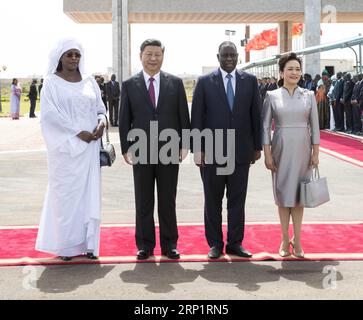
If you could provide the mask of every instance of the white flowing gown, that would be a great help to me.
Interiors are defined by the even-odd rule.
[[[101,119],[106,112],[97,83],[92,77],[84,77],[81,82],[73,83],[69,82],[54,74],[45,79],[41,95],[41,124],[42,132],[48,151],[48,186],[36,243],[36,249],[60,256],[76,256],[86,252],[91,252],[95,255],[99,256],[99,249],[101,214],[101,175],[99,154],[100,150],[100,140],[87,143],[76,137],[82,131],[93,132],[98,124],[98,119]]]

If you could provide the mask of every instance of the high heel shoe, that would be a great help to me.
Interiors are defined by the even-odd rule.
[[[302,252],[296,252],[295,250],[295,246],[294,239],[292,239],[291,238],[290,243],[293,249],[292,252],[293,255],[298,258],[304,258],[304,254],[305,255],[303,250],[300,251]]]
[[[282,257],[286,257],[291,255],[290,251],[288,250],[284,250],[283,247],[283,243],[282,241],[280,247],[279,251],[279,255]]]

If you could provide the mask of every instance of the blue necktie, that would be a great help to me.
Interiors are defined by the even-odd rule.
[[[227,74],[228,81],[227,84],[227,97],[230,109],[233,110],[234,98],[234,94],[232,85],[232,81],[231,80],[232,76],[231,74]]]

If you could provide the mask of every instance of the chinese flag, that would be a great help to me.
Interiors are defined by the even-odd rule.
[[[294,23],[292,27],[292,35],[295,36],[300,36],[303,32],[303,23]]]
[[[252,50],[262,50],[269,46],[269,43],[263,39],[262,35],[261,34],[257,34],[254,38],[249,41],[246,46],[246,52],[248,52]]]
[[[265,30],[261,33],[262,39],[268,43],[268,46],[277,46],[278,30],[279,29],[275,28],[273,29]]]

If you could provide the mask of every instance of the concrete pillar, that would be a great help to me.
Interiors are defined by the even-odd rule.
[[[304,36],[305,48],[320,45],[320,30],[321,15],[322,7],[321,0],[304,0]],[[322,70],[320,70],[320,53],[316,53],[314,54],[310,54],[305,56],[304,61],[304,68],[303,72],[311,74],[314,79],[315,74],[321,74]]]
[[[292,51],[292,29],[293,23],[290,21],[282,21],[284,22],[279,22],[278,32],[278,37],[279,53],[289,52]]]
[[[113,43],[113,72],[117,75],[117,80],[121,82],[125,80],[130,77],[130,38],[128,18],[128,0],[112,0],[112,21]]]

